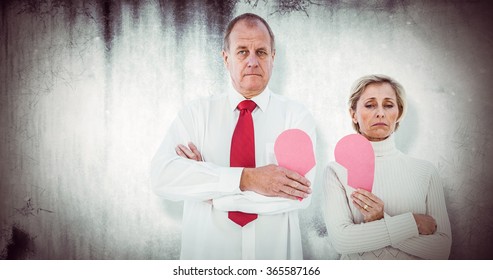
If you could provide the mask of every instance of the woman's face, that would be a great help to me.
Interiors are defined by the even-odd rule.
[[[375,83],[367,86],[361,95],[356,105],[356,110],[350,109],[350,112],[353,122],[359,124],[361,134],[371,141],[381,141],[387,138],[394,132],[396,124],[398,120],[399,112],[395,90],[387,83]]]

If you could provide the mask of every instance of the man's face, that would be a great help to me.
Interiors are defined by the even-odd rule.
[[[271,75],[275,53],[271,48],[271,40],[267,28],[260,22],[256,21],[252,23],[242,20],[235,24],[230,34],[229,38],[230,42],[228,51],[223,51],[223,58],[226,66],[230,74],[234,88],[245,97],[249,99],[261,93],[266,87],[269,81]]]

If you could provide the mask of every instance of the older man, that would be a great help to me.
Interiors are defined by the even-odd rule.
[[[302,259],[301,238],[297,210],[310,204],[311,182],[315,174],[314,168],[304,177],[293,171],[277,166],[273,148],[276,137],[286,129],[297,128],[307,132],[315,144],[315,124],[311,115],[305,107],[284,97],[272,93],[267,86],[271,76],[275,55],[275,43],[272,31],[266,21],[255,14],[243,14],[232,20],[228,26],[224,38],[223,57],[225,65],[230,74],[232,87],[226,93],[193,102],[183,109],[172,124],[152,163],[151,178],[153,188],[158,195],[171,200],[184,200],[181,259]]]

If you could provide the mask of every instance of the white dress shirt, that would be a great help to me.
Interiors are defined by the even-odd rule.
[[[172,124],[152,162],[151,171],[152,186],[156,194],[170,200],[184,201],[181,255],[181,259],[301,259],[303,255],[297,210],[307,207],[310,203],[310,197],[300,201],[274,197],[268,197],[249,191],[243,192],[238,188],[243,168],[237,167],[229,167],[231,139],[239,116],[239,110],[235,108],[245,98],[231,88],[226,94],[200,99],[182,109]],[[258,106],[252,113],[254,125],[256,167],[275,163],[274,144],[278,135],[287,129],[296,128],[303,130],[309,135],[315,147],[316,134],[314,118],[304,106],[279,95],[273,94],[268,88],[252,99]],[[186,144],[193,141],[202,155],[203,163],[176,156],[175,147],[179,144]],[[239,211],[259,214],[257,219],[242,228],[228,219],[228,211]],[[315,176],[315,167],[304,176],[313,183]]]
[[[347,184],[347,170],[336,162],[330,163],[327,169],[324,189],[324,213],[329,237],[336,251],[342,254],[341,259],[448,259],[451,246],[451,230],[445,202],[441,180],[435,167],[429,162],[409,157],[396,149],[393,134],[388,139],[378,142],[371,142],[375,153],[375,174],[372,192],[384,202],[384,218],[372,222],[364,223],[364,217],[352,203],[351,193],[355,190]],[[431,215],[436,221],[437,229],[433,235],[420,235],[412,213]]]

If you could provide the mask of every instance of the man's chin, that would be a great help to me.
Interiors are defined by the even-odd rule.
[[[258,85],[254,86],[250,86],[244,87],[242,89],[243,95],[247,98],[251,98],[261,93],[266,87],[265,85]]]
[[[243,85],[243,88],[248,90],[251,91],[255,91],[264,89],[267,86],[263,83],[248,83]]]

